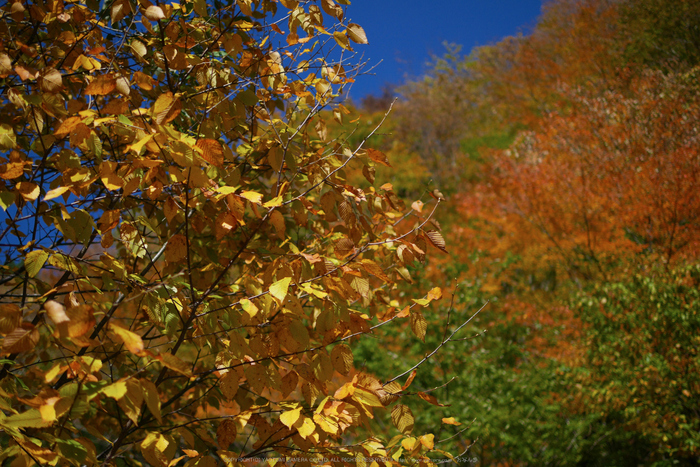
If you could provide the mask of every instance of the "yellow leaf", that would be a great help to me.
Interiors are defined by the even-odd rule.
[[[268,208],[278,207],[282,205],[283,201],[283,197],[282,196],[278,196],[274,198],[263,204],[263,207]]]
[[[44,202],[58,197],[62,195],[70,190],[70,188],[65,186],[61,186],[51,190],[47,192],[44,198]]]
[[[270,286],[269,291],[271,295],[281,302],[283,302],[287,294],[289,286],[292,278],[288,277],[277,281]]]
[[[29,277],[35,277],[42,268],[47,259],[48,259],[49,253],[43,250],[36,250],[27,254],[24,260],[25,269]]]
[[[421,436],[419,439],[420,443],[424,445],[426,448],[431,450],[434,449],[434,434],[428,434]]]
[[[250,201],[257,204],[260,204],[262,199],[262,194],[256,192],[250,191],[244,191],[239,195],[242,197],[249,200]]]
[[[141,42],[138,40],[133,40],[130,44],[131,49],[139,56],[142,57],[146,55],[147,53],[147,49],[145,45]]]
[[[347,35],[340,31],[336,31],[332,34],[336,42],[344,49],[348,50],[352,50],[349,43]]]
[[[34,183],[25,181],[17,183],[16,188],[25,201],[35,201],[38,197],[40,193],[40,189],[38,185]]]
[[[257,314],[259,310],[257,306],[250,300],[246,298],[240,300],[240,304],[243,309],[251,318]]]
[[[131,150],[132,151],[137,155],[139,155],[144,146],[145,145],[153,138],[153,134],[149,134],[144,137],[136,143],[127,146],[127,150]]]
[[[454,417],[451,417],[447,418],[442,418],[442,423],[445,424],[453,425],[457,426],[461,425],[461,423],[456,421]]]
[[[290,429],[297,421],[301,416],[302,407],[298,407],[298,408],[291,410],[283,412],[280,417],[280,421],[286,426]]]
[[[438,300],[443,297],[442,296],[442,291],[440,287],[434,287],[434,288],[430,290],[427,296],[428,299],[432,301],[433,300]]]
[[[110,385],[105,387],[101,392],[108,397],[118,400],[125,396],[127,392],[126,380],[122,380],[114,383]]]
[[[109,326],[111,331],[115,333],[123,342],[129,351],[134,354],[142,356],[144,353],[144,343],[139,335],[128,330],[120,327],[110,322]]]
[[[62,398],[59,397],[52,397],[45,400],[45,403],[39,407],[39,410],[43,421],[50,423],[52,423],[57,420],[57,416],[55,408],[55,404]]]
[[[415,449],[419,443],[417,439],[413,437],[402,439],[401,444],[404,449],[408,451],[411,451]]]
[[[303,421],[297,428],[298,432],[301,437],[305,439],[315,431],[315,425],[311,419],[304,417]]]

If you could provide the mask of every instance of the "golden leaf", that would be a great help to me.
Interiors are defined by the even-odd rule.
[[[107,95],[116,89],[116,80],[112,74],[105,74],[98,76],[92,80],[85,90],[85,95]]]
[[[421,312],[416,311],[410,314],[410,322],[411,328],[416,336],[424,342],[425,334],[427,330],[427,322]]]
[[[391,418],[394,425],[399,431],[405,435],[409,434],[413,429],[415,420],[413,415],[410,409],[406,406],[402,404],[396,404],[393,408],[391,414]]]
[[[360,25],[353,23],[349,23],[347,29],[348,35],[351,40],[356,43],[361,44],[368,44],[368,40],[366,34],[364,30]]]
[[[145,349],[144,344],[141,338],[138,334],[132,332],[124,328],[117,326],[116,324],[110,323],[109,326],[110,330],[120,338],[130,352],[137,355],[143,355]]]
[[[196,146],[202,150],[202,157],[209,163],[219,168],[223,167],[224,158],[223,155],[223,148],[220,142],[213,139],[201,139],[197,141]]]
[[[447,418],[442,418],[442,423],[445,424],[453,425],[457,426],[461,425],[461,423],[456,421],[454,417],[451,417]]]
[[[7,180],[11,180],[19,177],[23,175],[24,171],[24,164],[21,162],[12,162],[0,166],[0,178]]]

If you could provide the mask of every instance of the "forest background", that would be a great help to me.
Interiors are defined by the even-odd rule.
[[[100,463],[122,465],[213,465],[268,455],[347,459],[335,464],[362,464],[375,455],[387,463],[464,453],[464,465],[696,465],[700,456],[699,349],[700,243],[700,4],[694,1],[632,0],[552,0],[531,32],[462,55],[455,45],[435,60],[428,74],[382,95],[339,104],[342,88],[363,76],[342,56],[368,41],[360,25],[343,23],[344,3],[241,1],[215,12],[199,1],[178,9],[143,0],[135,11],[119,0],[103,11],[113,24],[141,23],[116,41],[94,4],[51,2],[25,9],[21,1],[6,5],[0,73],[3,83],[1,202],[6,217],[1,312],[0,459],[8,465]],[[276,49],[270,45],[280,26],[265,20],[279,3],[291,32]],[[319,55],[309,41],[318,34],[339,50],[342,58]],[[85,35],[48,34],[72,28]]]
[[[439,216],[450,253],[430,262],[419,281],[451,283],[463,314],[489,302],[470,331],[477,336],[464,348],[446,348],[450,355],[417,376],[420,385],[435,385],[453,377],[459,378],[435,395],[464,421],[475,420],[469,431],[481,465],[692,465],[698,460],[698,371],[699,243],[698,68],[700,53],[700,6],[697,2],[560,0],[547,2],[533,32],[479,48],[464,57],[454,45],[434,61],[431,72],[396,89],[399,98],[382,141],[395,171],[383,173],[401,195],[417,197],[436,186],[449,198],[448,212]],[[407,353],[398,344],[388,356],[369,346],[360,356],[373,371],[398,364]],[[389,92],[362,101],[369,122],[376,120],[393,95]],[[438,419],[426,406],[415,409],[418,424],[434,426]],[[419,356],[439,340],[439,334],[428,332],[434,342],[410,349]],[[436,321],[445,310],[435,309]]]

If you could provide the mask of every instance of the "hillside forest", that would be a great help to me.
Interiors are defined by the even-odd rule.
[[[363,27],[350,21],[350,0],[13,0],[0,3],[0,466],[264,466],[695,466],[700,459],[700,1],[689,0],[549,0],[532,31],[463,53],[459,44],[447,44],[426,73],[355,102],[342,98],[367,71],[361,49],[369,42]]]
[[[692,1],[632,0],[556,0],[547,3],[533,33],[505,39],[462,56],[458,46],[448,45],[445,55],[436,58],[428,75],[396,88],[397,100],[381,141],[394,170],[381,173],[404,197],[424,199],[436,187],[448,198],[447,208],[437,216],[449,249],[415,274],[415,283],[439,283],[454,293],[455,310],[467,316],[488,304],[472,322],[469,339],[460,346],[445,347],[442,359],[419,372],[414,384],[434,388],[457,378],[433,394],[466,424],[479,465],[570,465],[591,466],[696,465],[700,454],[700,334],[700,269],[698,263],[700,240],[700,87],[700,3]],[[441,341],[440,320],[448,308],[436,306],[430,314],[425,346],[402,347],[401,333],[386,333],[398,343],[385,354],[377,346],[365,345],[357,356],[373,371],[400,366],[406,356],[421,357]],[[395,94],[390,91],[364,100],[365,124],[378,120]],[[436,427],[440,416],[423,401],[416,402],[417,424]]]

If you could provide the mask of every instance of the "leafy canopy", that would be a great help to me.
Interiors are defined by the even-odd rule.
[[[0,11],[0,202],[5,220],[0,236],[4,257],[0,295],[0,460],[15,458],[20,466],[37,463],[173,465],[185,458],[187,465],[203,465],[276,455],[312,458],[339,455],[350,465],[369,457],[410,456],[419,458],[435,448],[432,435],[412,436],[409,409],[394,409],[401,434],[390,444],[370,433],[361,437],[356,428],[368,425],[377,409],[395,402],[407,385],[380,382],[376,377],[354,370],[351,344],[375,327],[400,319],[412,320],[420,338],[426,331],[419,309],[440,294],[401,306],[394,283],[412,280],[407,266],[424,258],[429,244],[444,250],[444,239],[430,220],[440,200],[407,211],[389,184],[362,190],[345,181],[347,169],[361,170],[371,185],[376,164],[390,165],[383,152],[365,147],[368,137],[351,147],[343,138],[330,139],[325,119],[344,120],[349,111],[334,100],[361,71],[353,49],[368,42],[362,27],[345,19],[347,0],[300,1],[290,0],[184,1],[180,3],[77,0],[7,2]]]

